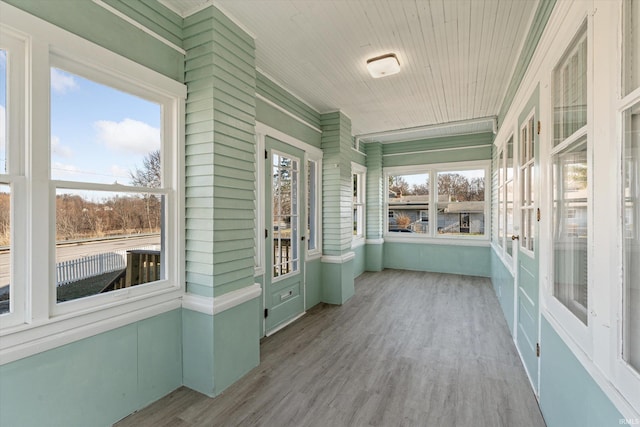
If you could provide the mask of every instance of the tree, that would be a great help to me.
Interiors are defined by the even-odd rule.
[[[161,155],[160,150],[156,150],[149,153],[143,160],[143,164],[142,168],[136,168],[135,172],[130,171],[131,185],[152,188],[160,188],[162,182],[161,179]]]
[[[401,197],[404,195],[410,194],[409,183],[401,176],[389,176],[389,190],[394,193],[395,193],[397,197]]]
[[[160,188],[162,183],[161,154],[160,150],[156,150],[151,152],[144,158],[142,167],[130,172],[131,184],[135,186],[151,188]],[[144,197],[146,216],[146,221],[149,231],[153,231],[158,225],[160,221],[159,213],[160,201],[157,195],[145,194]]]

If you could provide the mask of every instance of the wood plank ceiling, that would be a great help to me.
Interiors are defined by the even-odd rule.
[[[497,115],[537,5],[538,0],[214,0],[214,4],[252,34],[256,40],[256,63],[260,70],[320,112],[341,110],[352,119],[353,135],[358,135],[469,120]],[[401,73],[380,79],[371,79],[366,68],[366,59],[390,52],[396,53],[401,64]],[[183,14],[189,14],[189,8],[208,3],[203,0],[160,0]]]

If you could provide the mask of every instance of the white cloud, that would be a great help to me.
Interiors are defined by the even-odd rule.
[[[128,183],[131,178],[130,177],[130,172],[129,170],[117,165],[112,165],[110,171],[112,176],[116,179],[118,183],[124,184]]]
[[[73,76],[58,69],[52,68],[51,71],[51,86],[54,92],[61,94],[65,94],[68,91],[76,88],[77,84]]]
[[[73,157],[73,151],[67,146],[60,144],[60,139],[56,136],[52,136],[51,141],[51,150],[53,155],[63,158],[69,158]]]
[[[116,122],[103,120],[95,122],[95,126],[98,132],[98,139],[109,148],[118,151],[145,155],[160,148],[160,130],[140,121],[127,118],[120,122]]]
[[[71,176],[76,176],[84,174],[77,166],[73,165],[66,164],[59,162],[53,162],[51,167],[52,169],[52,177],[55,179],[62,179],[67,178]]]

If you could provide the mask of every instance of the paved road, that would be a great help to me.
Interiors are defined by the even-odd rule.
[[[72,244],[66,244],[58,246],[56,250],[56,262],[81,258],[85,256],[114,251],[119,250],[123,250],[151,245],[160,245],[160,235],[155,236],[133,237],[120,239]],[[9,263],[10,257],[8,252],[2,252],[0,255],[0,288],[9,282]]]

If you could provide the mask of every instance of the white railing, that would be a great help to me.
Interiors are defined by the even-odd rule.
[[[91,277],[126,269],[127,260],[127,250],[119,250],[111,252],[92,255],[77,259],[60,262],[56,264],[56,282],[57,286],[61,286]],[[129,250],[157,250],[157,246],[153,245],[128,249]]]

